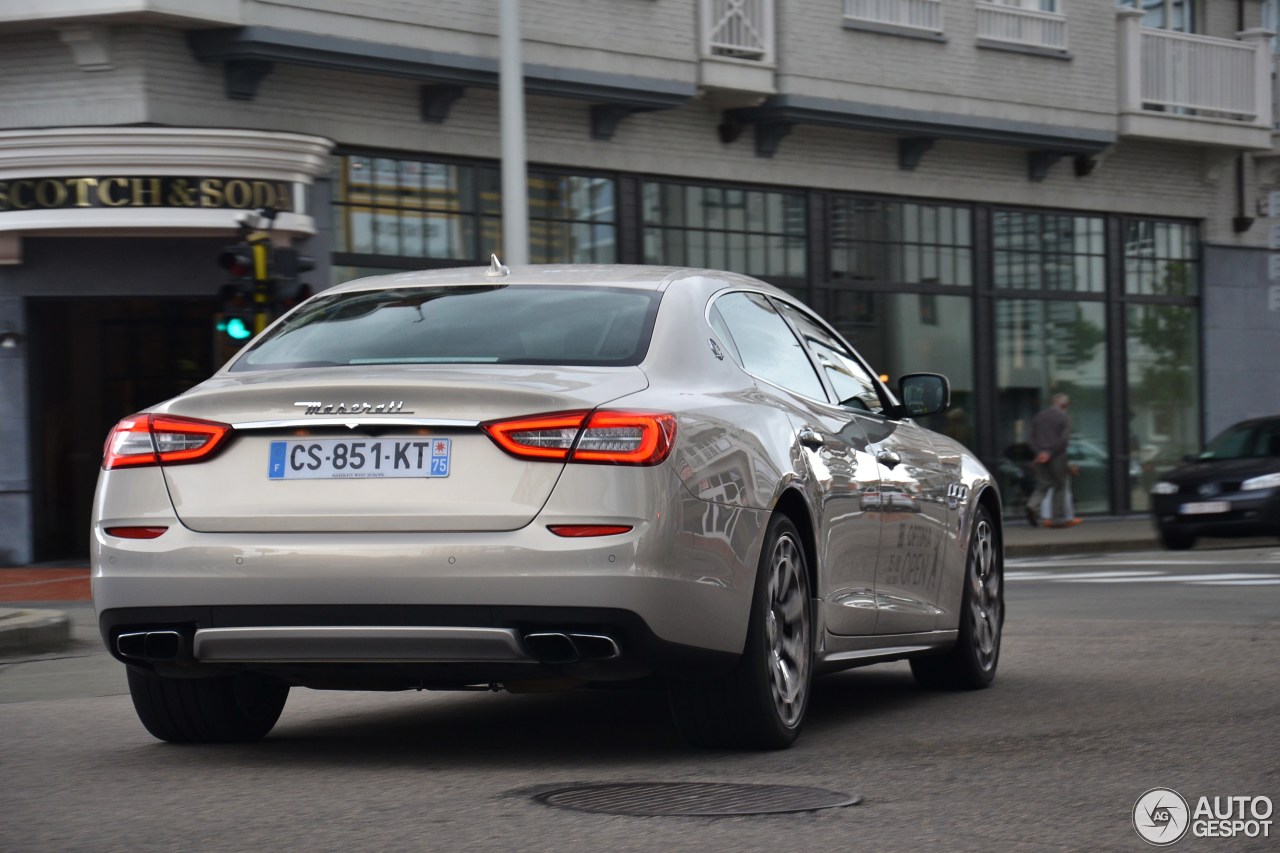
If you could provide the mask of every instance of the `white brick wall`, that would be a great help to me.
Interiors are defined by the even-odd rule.
[[[146,106],[141,52],[137,32],[128,28],[114,28],[112,32],[112,70],[86,72],[77,67],[70,50],[52,30],[17,33],[0,33],[0,128],[7,129],[82,124],[123,124],[145,121]]]
[[[778,27],[781,41],[779,52],[780,88],[787,91],[872,103],[1100,129],[1115,129],[1116,51],[1114,0],[1063,0],[1068,21],[1070,61],[978,47],[976,9],[972,0],[944,1],[944,43],[842,28],[841,1],[783,2]]]
[[[1237,237],[1229,225],[1235,210],[1234,165],[1228,153],[1171,144],[1123,142],[1114,147],[1090,177],[1075,178],[1069,160],[1060,161],[1042,184],[1028,181],[1025,150],[940,140],[914,173],[898,170],[895,137],[810,126],[796,126],[772,160],[755,157],[750,128],[733,145],[720,144],[715,128],[722,118],[710,98],[698,98],[678,110],[639,114],[624,121],[612,142],[591,140],[586,102],[530,97],[528,104],[528,157],[538,163],[655,174],[1010,204],[1204,218],[1206,238],[1228,244],[1261,245],[1264,228]],[[149,123],[300,131],[327,136],[345,145],[447,155],[497,157],[499,152],[497,92],[469,89],[442,126],[419,121],[417,87],[412,81],[277,65],[251,103],[225,98],[221,66],[195,61],[181,30],[153,26],[114,28],[111,72],[82,72],[52,30],[0,36],[0,127]],[[1063,0],[1070,28],[1071,61],[976,48],[975,13],[970,0],[946,0],[946,44],[843,29],[840,0],[779,0],[779,86],[786,91],[1093,129],[1114,127],[1115,21],[1112,0]],[[526,59],[543,50],[546,63],[619,72],[692,75],[697,51],[694,0],[524,0]],[[251,23],[458,51],[470,44],[491,55],[496,1],[411,2],[407,0],[256,0],[245,9]],[[1234,26],[1235,0],[1209,0],[1206,21]]]

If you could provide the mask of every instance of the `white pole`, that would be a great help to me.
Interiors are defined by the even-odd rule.
[[[529,263],[527,180],[522,65],[519,14],[519,0],[500,0],[499,48],[500,52],[500,87],[502,196],[504,263],[511,265],[523,265]]]

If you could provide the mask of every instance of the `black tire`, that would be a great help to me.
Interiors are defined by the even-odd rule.
[[[219,743],[255,741],[265,736],[275,725],[284,707],[289,691],[289,685],[278,679],[251,673],[211,678],[167,678],[129,666],[127,672],[129,688],[137,715],[146,729],[158,739],[175,743]]]
[[[1003,555],[999,533],[989,511],[980,505],[976,512],[967,554],[957,642],[946,654],[911,658],[910,663],[913,675],[920,686],[931,689],[967,690],[988,688],[994,679],[998,662],[1005,610],[1003,594]]]
[[[1191,549],[1196,541],[1196,536],[1171,527],[1159,527],[1159,535],[1162,543],[1167,550],[1183,551]]]
[[[744,652],[733,670],[723,677],[695,680],[673,679],[668,682],[670,705],[679,730],[691,743],[710,748],[781,749],[790,746],[798,736],[809,702],[812,681],[814,624],[806,561],[799,533],[787,516],[775,515],[769,523],[759,561]]]

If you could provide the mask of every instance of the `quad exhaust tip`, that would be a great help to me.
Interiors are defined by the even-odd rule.
[[[149,631],[123,633],[118,636],[116,642],[116,648],[121,657],[157,662],[177,661],[184,651],[184,638],[179,632],[171,630]]]
[[[619,647],[614,639],[606,635],[578,633],[550,632],[525,634],[524,641],[532,653],[541,663],[562,664],[591,661],[604,661],[618,658],[621,654]]]

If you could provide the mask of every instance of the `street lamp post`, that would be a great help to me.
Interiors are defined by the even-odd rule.
[[[528,264],[528,215],[524,104],[519,14],[519,0],[500,0],[499,46],[500,52],[500,88],[502,197],[504,260],[511,265]]]

